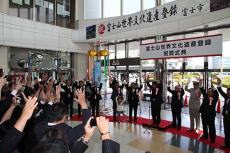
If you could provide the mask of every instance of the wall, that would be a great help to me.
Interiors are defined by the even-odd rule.
[[[28,48],[40,49],[44,49],[58,51],[78,52],[85,53],[89,49],[89,45],[87,44],[75,43],[72,42],[72,29],[69,29],[56,26],[32,21],[11,16],[9,16],[0,12],[0,45],[9,46]]]
[[[8,56],[9,50],[8,52],[9,48],[4,46],[0,46],[0,69],[5,68],[7,72],[9,69],[8,58],[9,54]]]
[[[74,79],[77,80],[77,79],[80,80],[84,79],[86,76],[87,69],[88,65],[88,58],[86,54],[79,53],[75,53],[74,56],[74,61],[73,65],[74,69],[73,68],[74,74]]]

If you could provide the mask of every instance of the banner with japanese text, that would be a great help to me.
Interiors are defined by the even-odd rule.
[[[158,25],[164,23],[171,22],[192,16],[197,15],[208,13],[210,12],[210,0],[178,0],[159,6],[153,8],[129,15],[117,17],[104,21],[96,25],[96,37],[98,38],[116,33],[133,30],[138,29],[145,27],[150,27],[156,25]]]
[[[223,44],[223,36],[221,35],[215,35],[211,36],[208,36],[192,38],[173,40],[161,42],[158,42],[150,44],[141,45],[140,56],[141,59],[153,59],[174,58],[179,58],[192,57],[213,56],[222,56]]]

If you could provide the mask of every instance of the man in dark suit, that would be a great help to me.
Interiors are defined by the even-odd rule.
[[[221,147],[226,148],[230,148],[230,88],[227,88],[227,93],[226,93],[223,91],[221,86],[221,82],[220,78],[217,78],[217,80],[218,88],[217,88],[220,94],[224,97],[225,101],[223,108],[222,114],[223,114],[224,119],[223,121],[224,125],[225,139],[224,143],[226,143]]]
[[[134,122],[137,122],[137,111],[139,100],[139,93],[141,90],[143,86],[141,84],[139,88],[137,84],[137,83],[132,82],[130,86],[129,87],[127,83],[125,86],[128,92],[128,96],[129,110],[129,122],[132,122],[132,111],[134,108]]]
[[[178,130],[180,130],[181,126],[181,110],[183,106],[183,102],[184,90],[185,89],[181,88],[180,84],[179,84],[175,86],[175,90],[171,90],[170,85],[171,85],[171,81],[168,82],[168,86],[167,90],[172,94],[172,99],[171,104],[172,114],[173,118],[172,127],[177,127]]]
[[[96,116],[99,116],[99,101],[102,99],[100,91],[101,91],[102,87],[102,83],[101,82],[99,88],[95,82],[95,85],[93,86],[90,85],[89,88],[90,86],[91,93],[90,100],[92,107],[92,116],[95,116],[95,110],[96,112]]]
[[[71,84],[71,80],[67,80],[66,82],[66,86],[63,87],[63,88],[65,91],[64,102],[66,106],[67,111],[70,116],[70,118],[72,118],[73,112],[73,106],[74,92],[73,88]]]
[[[82,124],[78,125],[73,128],[65,124],[66,119],[67,115],[67,111],[65,105],[61,103],[59,103],[53,104],[51,111],[49,114],[48,119],[48,121],[45,121],[37,124],[34,129],[34,134],[35,132],[37,143],[41,138],[42,136],[48,129],[57,128],[61,130],[67,135],[68,139],[68,141],[70,145],[84,134],[84,126],[90,117],[91,115],[90,111],[87,106],[85,100],[85,96],[84,91],[78,90],[77,91],[77,100],[80,105],[81,105],[82,111],[83,116],[82,114],[83,119]]]
[[[215,142],[216,137],[215,120],[216,112],[215,107],[216,109],[216,104],[219,98],[219,95],[216,88],[213,87],[208,89],[208,92],[206,93],[205,89],[202,87],[200,87],[200,90],[203,96],[203,101],[200,107],[201,118],[202,120],[203,130],[203,134],[201,138],[202,139],[207,139],[208,137],[208,128],[209,130],[210,142],[213,143]],[[201,86],[201,82],[200,85]]]
[[[116,121],[117,106],[116,99],[117,96],[122,96],[123,98],[123,94],[122,92],[124,85],[120,86],[119,87],[119,82],[114,78],[112,81],[110,78],[110,88],[112,88],[112,91],[111,98],[113,102],[113,121]]]
[[[151,92],[151,99],[150,97],[151,103],[151,110],[152,114],[153,126],[157,126],[158,127],[161,121],[161,117],[160,115],[161,109],[161,105],[163,102],[162,94],[163,86],[159,83],[155,82],[157,81],[152,82],[152,84],[151,86],[148,79],[147,84],[147,86],[150,88]]]

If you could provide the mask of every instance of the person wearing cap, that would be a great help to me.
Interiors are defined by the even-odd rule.
[[[188,83],[185,87],[185,90],[190,93],[189,106],[190,123],[190,128],[191,129],[187,130],[191,132],[194,131],[198,133],[200,128],[200,115],[199,111],[200,107],[200,102],[201,92],[199,88],[199,82],[197,81],[193,81],[193,88],[188,89]],[[195,123],[196,121],[196,129],[194,129]],[[190,83],[190,80],[187,82]]]
[[[181,113],[183,105],[183,102],[184,90],[179,83],[175,86],[175,90],[173,90],[170,88],[171,82],[172,81],[168,81],[168,86],[167,90],[172,94],[172,99],[171,103],[172,115],[173,119],[172,126],[173,128],[177,128],[179,131],[181,127]]]
[[[221,83],[221,79],[219,78],[217,78],[217,86],[218,84],[217,88],[219,92],[225,100],[223,108],[222,114],[224,118],[223,117],[224,129],[225,136],[224,145],[221,147],[226,148],[230,148],[230,88],[227,88],[227,93],[226,93],[222,90]]]

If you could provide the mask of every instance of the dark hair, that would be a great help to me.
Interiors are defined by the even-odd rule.
[[[228,90],[229,92],[230,88],[227,88],[227,92]]]
[[[27,98],[30,96],[33,96],[35,94],[35,90],[33,88],[29,87],[25,87],[24,93]]]
[[[62,141],[66,144],[64,145],[68,145],[68,141],[67,136],[62,130],[55,128],[51,128],[53,129],[48,129],[43,135],[40,141],[40,142],[44,142],[49,140],[50,139],[59,139],[64,140]]]
[[[34,80],[38,79],[38,77],[34,77]]]
[[[60,139],[49,139],[49,140],[39,143],[34,149],[32,153],[69,153],[69,149],[68,145],[67,145]]]
[[[56,121],[60,121],[64,116],[65,115],[67,115],[67,112],[65,104],[61,103],[55,103],[57,104],[53,104],[50,112],[48,116],[48,122],[52,122],[51,123]]]
[[[152,83],[153,85],[157,85],[158,84],[157,81],[153,81]]]

